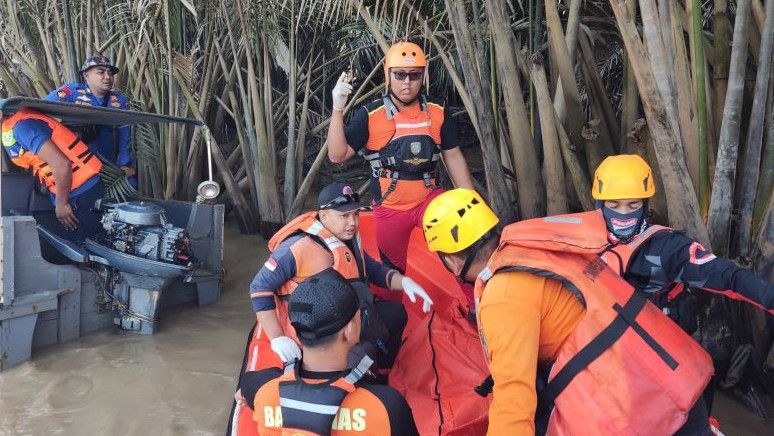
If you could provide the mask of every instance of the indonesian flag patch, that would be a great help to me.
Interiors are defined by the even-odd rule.
[[[273,272],[276,270],[277,266],[277,262],[271,257],[269,257],[269,259],[265,262],[264,267]]]

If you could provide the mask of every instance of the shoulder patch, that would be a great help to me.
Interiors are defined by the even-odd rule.
[[[689,259],[690,263],[694,264],[701,265],[716,259],[715,255],[708,251],[698,242],[693,242],[689,248]]]
[[[57,96],[60,98],[65,98],[69,97],[72,93],[72,89],[68,86],[70,85],[65,84],[60,87],[57,91]]]
[[[13,146],[16,142],[15,138],[13,134],[12,130],[5,131],[4,129],[1,136],[2,140],[2,145],[5,147],[9,147]]]

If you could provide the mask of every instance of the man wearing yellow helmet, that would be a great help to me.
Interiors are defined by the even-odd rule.
[[[335,163],[346,161],[359,153],[370,165],[377,242],[383,261],[401,272],[405,271],[408,242],[411,231],[420,225],[422,214],[429,201],[441,192],[437,185],[437,163],[442,157],[453,183],[458,187],[473,188],[467,165],[458,144],[457,126],[441,103],[426,96],[422,91],[427,65],[425,54],[417,44],[399,41],[386,52],[384,68],[385,92],[381,98],[356,110],[346,127],[342,114],[352,89],[348,73],[343,73],[333,90],[333,107],[327,139],[329,159]]]
[[[614,270],[639,291],[644,293],[689,333],[696,330],[696,313],[689,292],[685,292],[686,286],[724,295],[730,298],[745,301],[774,314],[774,286],[726,259],[718,258],[684,233],[666,227],[651,225],[647,222],[648,199],[656,194],[651,167],[638,155],[618,155],[608,157],[600,164],[595,173],[592,190],[592,195],[601,209],[609,243],[601,257]]]
[[[678,431],[696,434],[707,429],[707,413],[703,403],[697,401],[712,372],[711,358],[696,343],[601,261],[597,254],[604,244],[589,238],[586,232],[578,231],[580,220],[560,217],[539,218],[508,225],[499,236],[496,229],[499,220],[477,192],[456,188],[440,195],[428,205],[423,218],[423,228],[429,249],[438,253],[445,267],[466,282],[475,282],[477,321],[494,386],[489,415],[489,435],[525,435],[538,433],[563,434],[639,434],[646,429],[653,434],[672,434]]]
[[[651,167],[638,155],[617,155],[608,157],[600,164],[595,173],[591,194],[601,209],[605,224],[604,228],[599,225],[598,230],[607,231],[608,246],[599,255],[611,268],[658,307],[690,335],[697,331],[697,301],[691,291],[699,289],[749,303],[774,315],[774,286],[728,260],[717,257],[683,232],[656,225],[650,225],[647,221],[648,200],[656,194]],[[712,409],[714,386],[714,379],[704,396],[708,411]]]

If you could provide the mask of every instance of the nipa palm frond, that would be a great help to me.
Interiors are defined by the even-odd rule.
[[[100,172],[100,176],[105,187],[105,196],[114,199],[119,202],[123,202],[140,199],[141,195],[132,187],[123,171],[117,166],[107,160],[103,160],[102,168]]]

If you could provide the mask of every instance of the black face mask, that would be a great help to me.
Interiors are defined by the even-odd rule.
[[[641,231],[645,223],[647,206],[647,202],[644,202],[643,206],[637,210],[626,214],[619,213],[603,206],[602,209],[603,215],[609,232],[616,237],[619,241],[624,243],[628,241]]]

